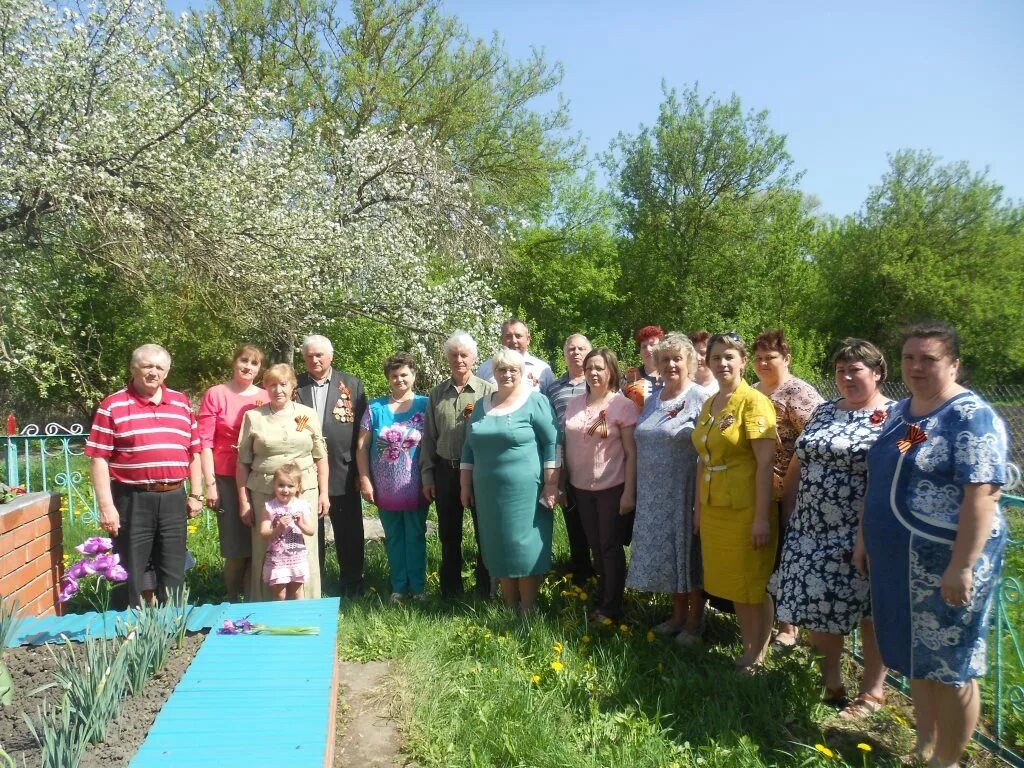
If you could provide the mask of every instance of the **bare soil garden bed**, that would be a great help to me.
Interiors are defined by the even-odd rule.
[[[127,765],[144,740],[158,713],[187,669],[205,637],[204,632],[186,635],[183,647],[172,651],[164,668],[147,682],[140,695],[125,697],[119,718],[108,727],[106,742],[89,746],[80,764],[81,768],[110,768]],[[14,681],[15,699],[10,707],[0,709],[0,746],[14,759],[17,766],[27,765],[31,768],[39,764],[37,746],[24,720],[23,713],[27,713],[37,723],[37,708],[47,698],[52,704],[59,700],[60,692],[56,686],[34,695],[28,694],[53,680],[54,660],[50,650],[44,646],[24,646],[6,649],[3,657]]]

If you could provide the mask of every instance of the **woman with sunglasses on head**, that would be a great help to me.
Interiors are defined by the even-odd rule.
[[[853,562],[870,580],[872,609],[879,649],[886,665],[910,679],[918,737],[910,757],[936,768],[957,766],[981,713],[977,678],[985,674],[987,629],[992,596],[998,585],[1007,532],[998,504],[1001,486],[1006,482],[1008,441],[1004,422],[984,400],[958,383],[960,355],[957,331],[943,322],[930,322],[913,325],[903,337],[902,376],[912,396],[892,407],[879,437],[868,453],[868,497]]]
[[[773,496],[773,463],[777,436],[775,410],[770,400],[742,380],[747,360],[746,345],[737,333],[712,335],[708,345],[707,362],[719,385],[719,392],[705,402],[691,437],[699,455],[695,529],[700,533],[705,592],[733,601],[740,628],[743,650],[735,662],[736,669],[749,675],[760,666],[771,632],[774,606],[765,589],[775,560],[778,523]]]

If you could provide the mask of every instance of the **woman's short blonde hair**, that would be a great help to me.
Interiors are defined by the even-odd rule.
[[[267,388],[281,381],[287,381],[291,384],[293,388],[297,385],[297,379],[294,369],[289,365],[285,363],[279,363],[269,367],[264,374],[262,382],[263,387]]]
[[[496,373],[501,368],[517,368],[522,374],[525,366],[525,359],[523,355],[516,350],[501,347],[492,357],[492,362],[493,372]]]
[[[686,335],[678,332],[671,332],[659,340],[653,351],[655,364],[659,365],[663,355],[670,352],[681,353],[686,362],[688,374],[691,378],[697,369],[697,354],[692,343]]]

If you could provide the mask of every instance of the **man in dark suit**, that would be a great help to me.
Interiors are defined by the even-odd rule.
[[[340,588],[343,596],[357,596],[362,590],[364,559],[364,540],[361,499],[357,487],[358,475],[354,464],[360,422],[367,407],[367,401],[362,382],[356,377],[333,368],[333,346],[328,338],[318,335],[310,335],[303,340],[302,351],[307,371],[298,377],[297,399],[302,404],[315,409],[320,417],[328,454],[330,507],[329,511],[340,569]],[[323,518],[319,522],[320,567],[323,584],[326,545]]]

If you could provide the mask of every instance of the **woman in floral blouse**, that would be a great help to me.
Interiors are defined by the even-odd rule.
[[[391,395],[372,400],[364,414],[360,427],[357,457],[360,493],[364,501],[377,506],[385,534],[385,543],[392,584],[392,601],[399,602],[408,594],[422,600],[426,578],[426,519],[429,503],[423,495],[419,469],[419,454],[428,400],[426,396],[415,394],[416,363],[409,353],[397,353],[384,362],[384,371],[391,389]]]

